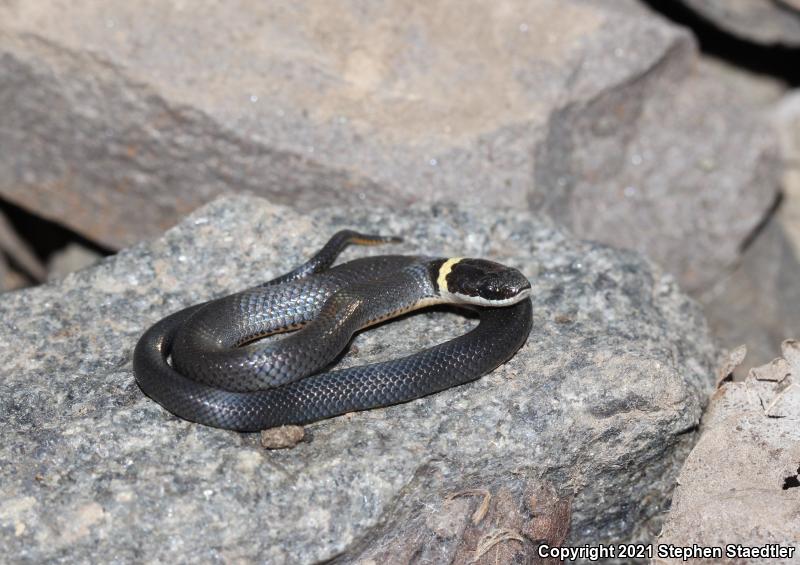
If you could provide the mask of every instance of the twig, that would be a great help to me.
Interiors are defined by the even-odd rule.
[[[486,515],[488,511],[491,499],[491,494],[489,490],[485,489],[468,489],[451,495],[446,498],[451,499],[463,496],[483,496],[483,500],[472,516],[472,521],[473,525],[478,525]]]
[[[478,542],[472,562],[475,563],[493,547],[498,544],[505,541],[517,541],[524,544],[524,539],[519,533],[509,529],[497,529],[483,536]]]

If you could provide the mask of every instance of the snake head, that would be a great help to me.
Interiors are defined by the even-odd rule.
[[[498,263],[482,259],[462,258],[451,258],[444,261],[439,268],[435,282],[442,297],[449,301],[487,306],[505,306],[517,303],[530,295],[531,285],[527,278],[518,270]]]

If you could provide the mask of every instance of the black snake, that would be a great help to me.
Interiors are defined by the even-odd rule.
[[[170,314],[147,330],[136,345],[132,364],[139,388],[171,412],[183,418],[211,426],[242,431],[254,431],[285,424],[302,424],[348,412],[400,403],[476,379],[509,359],[527,339],[532,323],[529,282],[518,270],[482,259],[446,258],[388,255],[358,259],[330,268],[346,245],[397,242],[400,238],[366,235],[346,230],[336,233],[314,257],[300,267],[267,283]],[[321,373],[343,350],[357,330],[410,311],[435,304],[478,306],[479,325],[466,334],[401,359]],[[258,338],[297,329],[280,340],[259,343]]]

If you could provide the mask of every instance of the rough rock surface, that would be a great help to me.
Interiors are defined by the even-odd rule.
[[[778,90],[770,83],[751,85],[749,77],[718,64],[694,60],[694,51],[676,45],[672,54],[639,79],[587,102],[570,105],[553,115],[546,142],[538,146],[540,161],[548,166],[535,169],[536,185],[530,199],[533,208],[543,208],[579,236],[642,251],[678,276],[684,288],[695,292],[709,287],[738,260],[741,246],[777,198],[780,171],[775,134],[766,127],[767,114],[762,105],[765,99],[778,99]]]
[[[138,2],[82,0],[77,2],[0,2],[0,192],[3,197],[64,223],[106,246],[121,246],[161,232],[181,215],[223,191],[247,189],[298,208],[366,201],[403,206],[411,201],[456,200],[463,203],[544,208],[582,236],[646,251],[691,289],[702,286],[736,259],[738,245],[759,221],[773,199],[777,185],[771,134],[739,91],[698,66],[696,50],[689,34],[642,10],[626,11],[602,4],[571,0],[507,0],[489,3],[442,0],[422,4],[410,0],[388,3],[302,1],[289,6],[244,2]]]
[[[713,332],[719,339],[722,346],[730,348],[746,342],[749,351],[746,362],[737,372],[737,377],[744,377],[751,367],[768,362],[779,354],[778,345],[785,336],[800,335],[800,259],[800,95],[792,93],[773,106],[773,120],[780,142],[783,170],[783,194],[780,203],[743,252],[739,263],[729,276],[720,277],[717,283],[698,296],[703,305]],[[749,95],[765,104],[770,100],[769,87],[759,92],[750,88]]]
[[[342,561],[401,563],[412,554],[418,563],[438,563],[482,553],[479,563],[511,562],[506,555],[532,554],[532,539],[577,543],[653,539],[679,468],[691,444],[713,377],[713,351],[701,313],[671,278],[634,253],[571,239],[549,222],[522,211],[498,211],[492,219],[459,208],[414,206],[399,215],[380,208],[318,210],[306,216],[249,196],[212,202],[158,240],[133,247],[56,283],[0,296],[0,485],[0,553],[21,562],[63,561],[312,562],[338,557]],[[304,440],[291,449],[264,451],[257,434],[242,435],[179,421],[143,395],[132,380],[130,354],[144,327],[177,308],[266,280],[300,263],[336,230],[345,226],[404,235],[408,241],[397,249],[349,249],[344,258],[389,251],[493,257],[519,267],[532,277],[535,324],[527,344],[509,363],[474,383],[399,406],[341,417],[307,426]],[[394,357],[464,332],[474,322],[447,310],[407,317],[358,335],[344,363],[361,363]]]
[[[800,0],[683,0],[683,3],[722,29],[747,40],[765,44],[783,44],[789,46],[800,46]]]
[[[700,440],[689,456],[680,474],[673,504],[657,543],[663,544],[712,546],[725,547],[727,543],[761,547],[772,543],[795,548],[794,557],[782,559],[714,560],[718,563],[797,563],[800,558],[800,538],[798,534],[800,515],[800,345],[792,340],[783,343],[784,357],[750,372],[745,382],[727,383],[715,394],[703,419]],[[686,563],[679,559],[664,559],[654,563]],[[710,560],[693,560],[694,563],[708,563]]]

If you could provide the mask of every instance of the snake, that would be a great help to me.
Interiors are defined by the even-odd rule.
[[[486,259],[403,255],[382,255],[363,257],[333,266],[340,253],[350,245],[374,245],[401,242],[403,238],[341,230],[307,261],[287,274],[245,290],[185,308],[162,318],[143,333],[133,351],[133,372],[140,390],[182,420],[247,433],[284,425],[302,425],[343,414],[402,403],[478,379],[510,359],[525,342],[532,327],[531,283],[519,270]],[[475,310],[480,321],[470,332],[402,358],[342,369],[331,368],[358,331],[422,308],[442,304]],[[261,339],[276,334],[285,334],[269,340]]]

